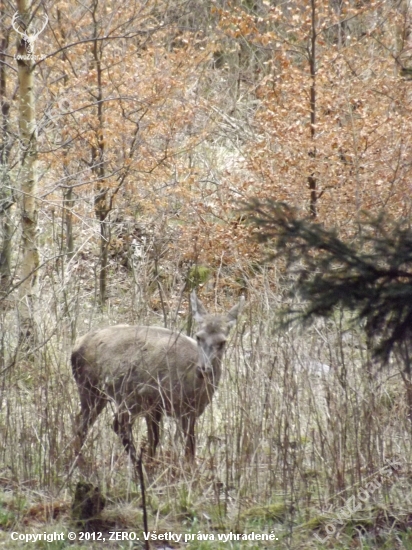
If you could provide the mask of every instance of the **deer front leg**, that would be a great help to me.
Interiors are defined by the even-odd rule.
[[[154,458],[156,451],[160,438],[160,424],[162,416],[162,412],[161,409],[156,409],[146,414],[146,420],[148,432],[149,452],[149,458],[152,459]]]
[[[189,414],[181,418],[181,424],[183,432],[186,438],[185,456],[189,461],[194,461],[195,457],[195,449],[196,445],[195,434],[195,427],[196,417],[193,413],[189,413]]]
[[[132,429],[132,421],[130,413],[127,411],[123,411],[116,414],[114,419],[113,428],[116,433],[120,438],[125,449],[135,467],[137,467],[137,456],[136,449],[133,442]]]

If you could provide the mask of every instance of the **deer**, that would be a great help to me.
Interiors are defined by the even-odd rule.
[[[221,378],[223,356],[228,336],[243,308],[244,297],[225,315],[209,315],[194,290],[190,296],[193,317],[198,326],[194,339],[179,332],[156,326],[142,326],[116,325],[91,331],[78,339],[74,346],[71,356],[72,371],[79,391],[81,409],[77,419],[77,441],[81,452],[89,429],[109,401],[114,407],[113,429],[120,438],[127,454],[133,463],[137,465],[137,457],[132,435],[133,422],[140,414],[145,416],[147,426],[149,459],[154,459],[160,438],[160,424],[164,414],[179,422],[185,439],[185,456],[192,463],[195,458],[195,423],[212,399]]]

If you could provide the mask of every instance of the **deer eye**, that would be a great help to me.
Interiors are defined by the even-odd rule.
[[[217,349],[220,351],[224,349],[226,342],[224,341],[220,342],[217,345]]]

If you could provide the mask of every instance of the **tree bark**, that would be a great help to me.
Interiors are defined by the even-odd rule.
[[[315,0],[311,0],[311,35],[310,40],[309,63],[311,81],[310,92],[310,124],[311,138],[313,142],[313,149],[309,153],[311,157],[316,158],[316,146],[314,141],[316,132],[316,40],[317,36],[316,29],[316,7]],[[317,218],[317,202],[318,198],[317,181],[313,172],[308,178],[308,186],[310,190],[310,194],[309,211],[312,218]]]
[[[7,32],[0,40],[0,100],[1,104],[0,167],[0,233],[1,237],[0,250],[0,293],[4,295],[9,291],[11,283],[11,247],[13,231],[10,212],[10,208],[14,204],[15,200],[11,189],[9,171],[9,159],[11,143],[9,128],[9,113],[10,105],[7,97],[6,74],[6,52],[8,47],[9,37]],[[0,4],[0,16],[3,21],[5,11],[3,1]]]
[[[94,28],[93,56],[97,77],[97,91],[96,95],[97,111],[97,115],[99,122],[99,133],[97,137],[97,142],[92,148],[92,169],[96,176],[95,214],[100,224],[100,260],[99,283],[99,298],[100,306],[103,307],[106,301],[107,293],[107,275],[109,234],[106,219],[111,209],[108,205],[107,196],[108,189],[103,185],[105,176],[104,153],[104,125],[102,72],[101,59],[102,53],[100,49],[101,45],[97,39],[99,35],[97,15],[98,0],[95,0],[92,13]]]
[[[18,41],[17,52],[17,57],[19,88],[19,118],[20,140],[20,197],[22,240],[22,257],[20,273],[21,282],[19,290],[20,335],[21,339],[33,338],[34,334],[33,309],[33,304],[37,291],[37,271],[39,264],[39,256],[37,240],[38,208],[36,196],[37,192],[37,141],[34,92],[33,51],[34,46],[23,37]],[[27,29],[31,16],[29,0],[17,0],[19,20]]]

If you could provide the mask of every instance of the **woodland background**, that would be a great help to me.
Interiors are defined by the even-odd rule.
[[[108,0],[0,2],[0,186],[0,524],[7,542],[10,530],[69,530],[70,501],[78,474],[73,465],[74,418],[78,411],[78,398],[68,362],[74,339],[93,327],[119,323],[157,324],[187,330],[188,291],[195,287],[210,310],[226,310],[244,293],[249,305],[228,347],[225,375],[216,398],[198,424],[199,454],[194,472],[186,468],[172,422],[164,426],[161,461],[155,472],[147,472],[151,528],[196,532],[274,530],[279,536],[278,548],[411,548],[410,479],[411,430],[400,372],[395,358],[385,370],[369,356],[362,327],[353,327],[346,311],[303,331],[273,331],[276,312],[290,283],[282,261],[264,262],[271,244],[259,245],[243,208],[253,198],[284,201],[350,241],[365,213],[409,220],[411,212],[412,130],[412,8],[409,1],[313,0],[300,2],[160,0],[113,2]],[[123,528],[142,529],[139,496],[123,449],[112,432],[109,413],[100,419],[89,439],[87,452],[93,467],[89,477],[111,497],[107,512]],[[353,513],[340,511],[393,456],[401,466],[394,477],[380,477],[381,486]],[[15,27],[33,37],[48,16],[45,29],[29,44]],[[33,46],[35,59],[16,59]],[[210,548],[205,542],[195,542],[193,548]],[[135,436],[145,443],[144,427]]]

